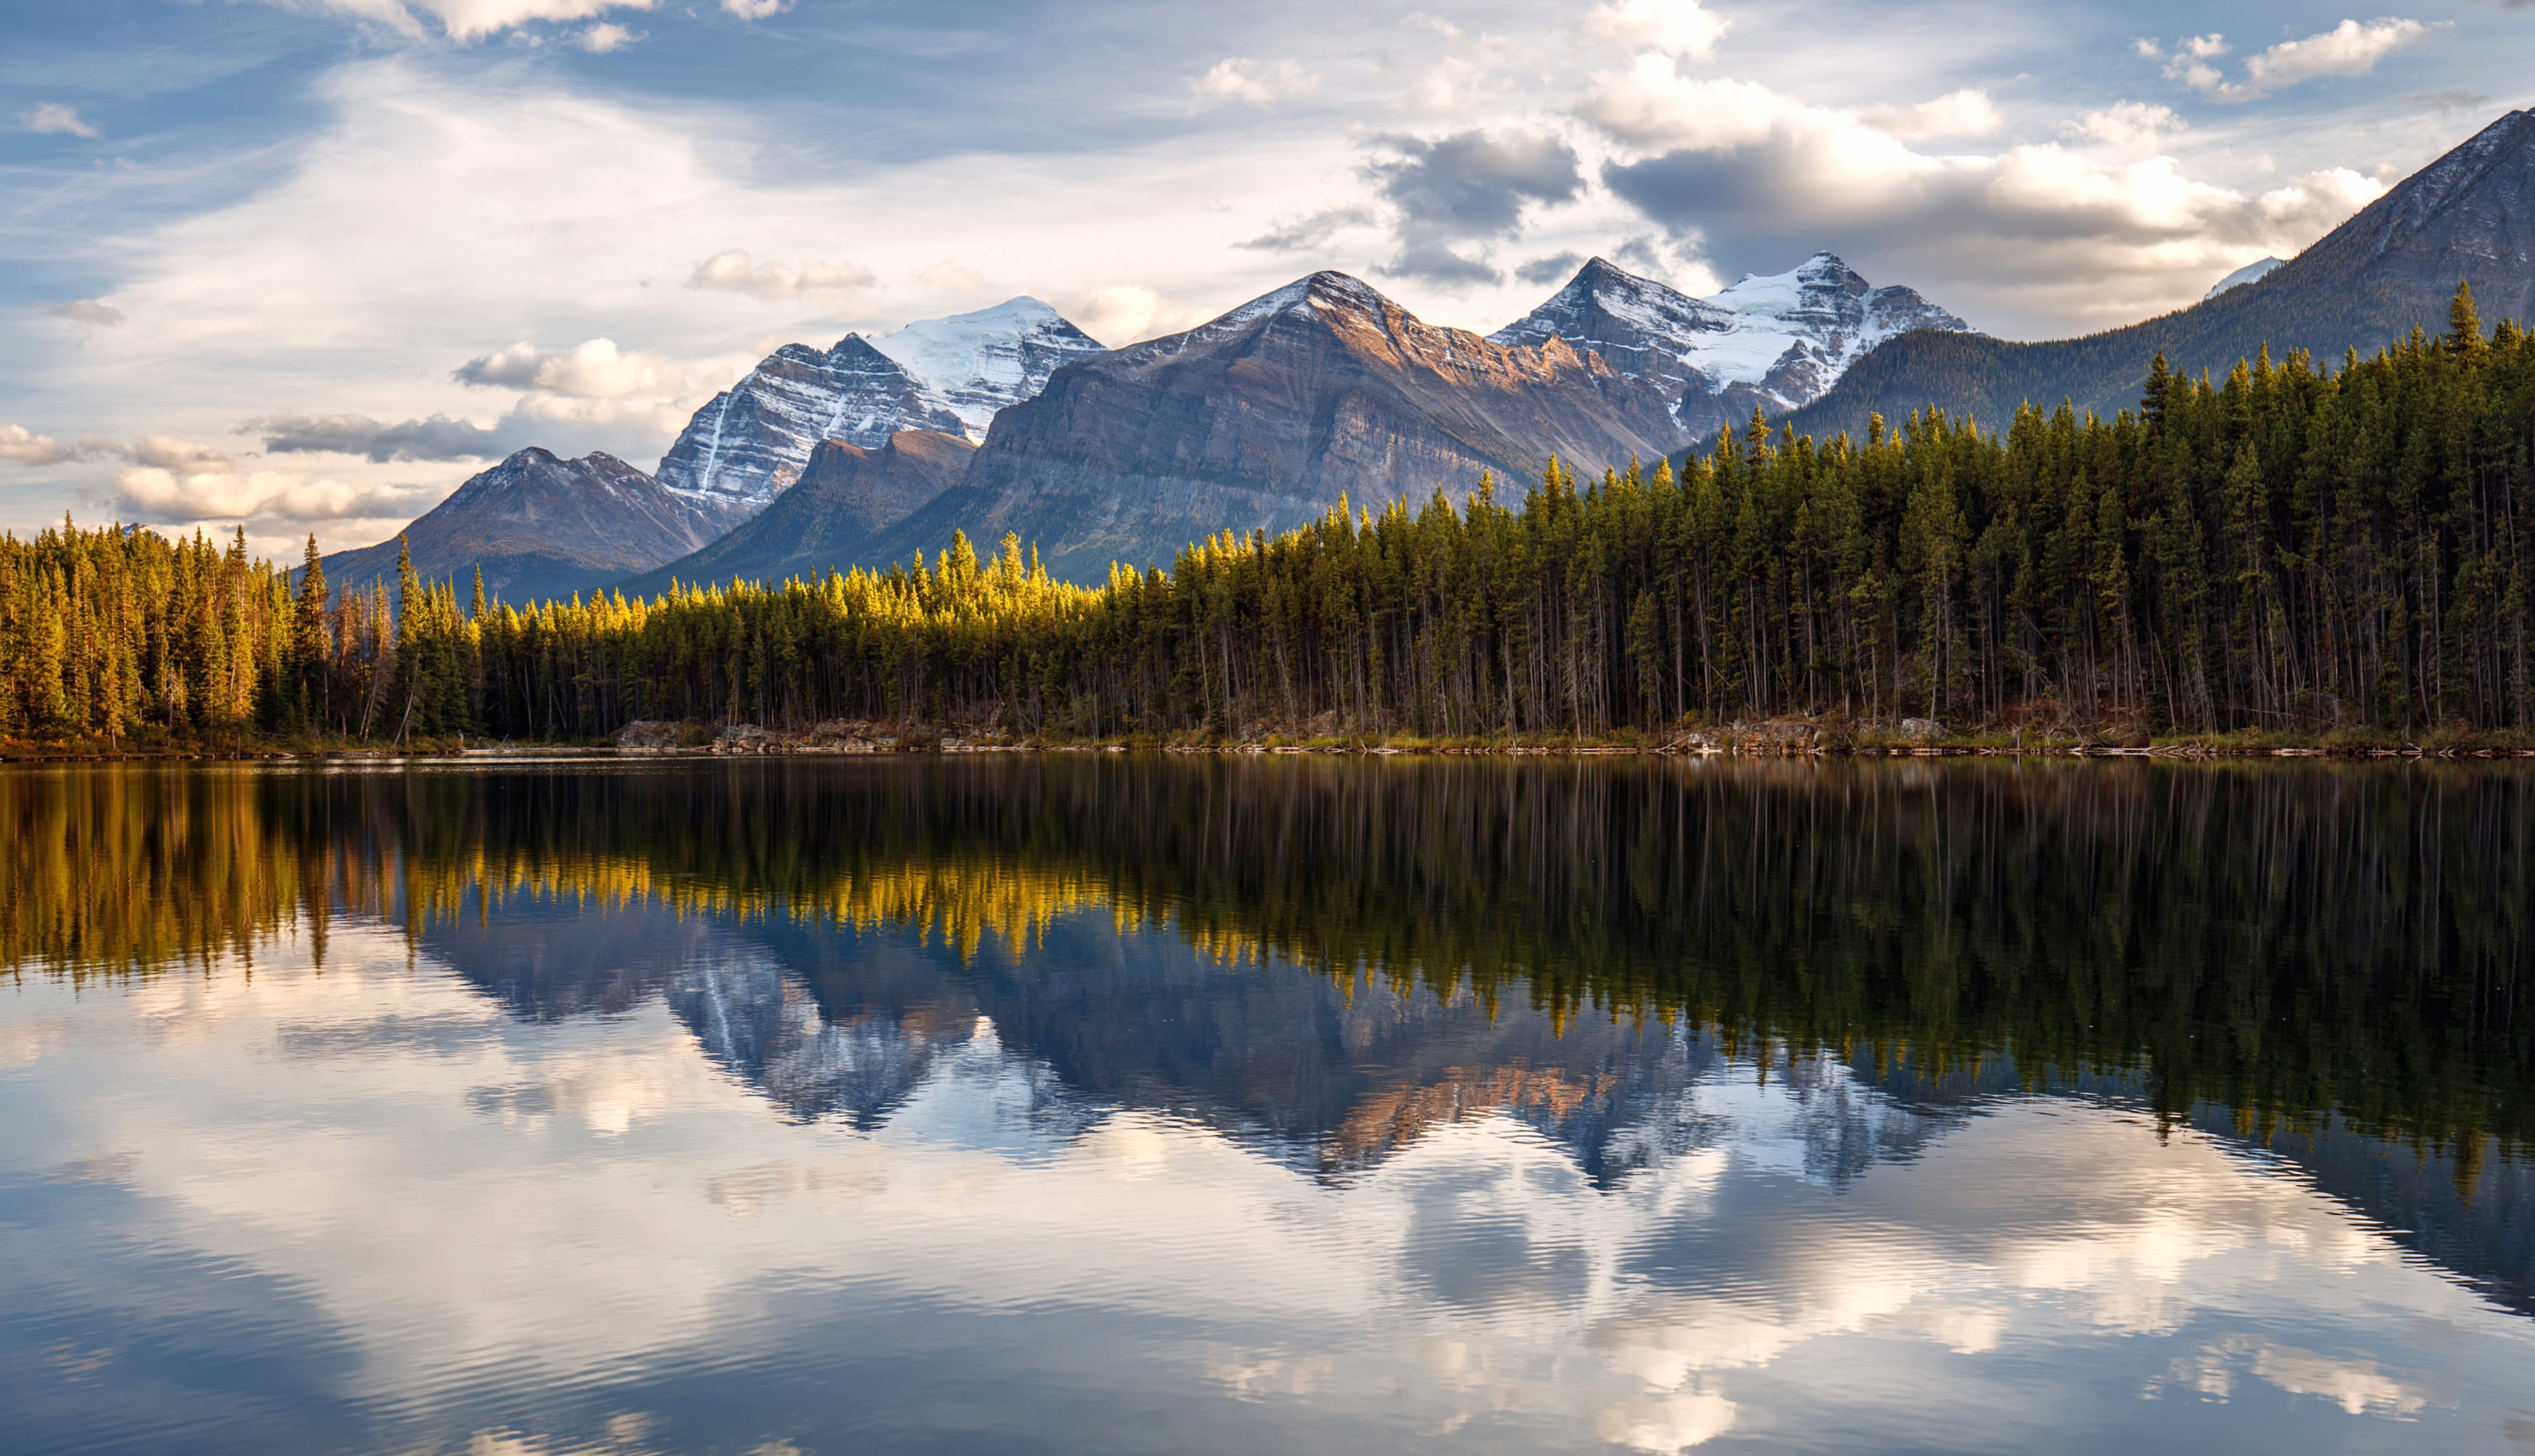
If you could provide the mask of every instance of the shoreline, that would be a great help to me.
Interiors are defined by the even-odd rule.
[[[409,764],[582,762],[1000,754],[1161,754],[1232,757],[1805,758],[2037,758],[2203,760],[2284,758],[2345,761],[2535,759],[2535,748],[2506,745],[2414,745],[2159,743],[2144,745],[2022,745],[1974,742],[1831,746],[1773,743],[1638,744],[1598,742],[1576,744],[1170,744],[1166,743],[938,741],[842,746],[805,744],[629,748],[605,745],[508,745],[488,748],[389,750],[360,748],[118,749],[0,747],[0,763],[292,763],[383,766]]]

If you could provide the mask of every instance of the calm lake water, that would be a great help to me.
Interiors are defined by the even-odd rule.
[[[2535,774],[2501,766],[1234,760],[1082,756],[465,767],[0,769],[0,1445],[9,1451],[604,1453],[1648,1451],[2535,1451]]]

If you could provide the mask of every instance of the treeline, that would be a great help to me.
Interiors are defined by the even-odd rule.
[[[2487,335],[2460,289],[2449,331],[2324,370],[2302,354],[2243,362],[2222,382],[2153,369],[2140,407],[2110,420],[2024,408],[2002,434],[1933,412],[1820,444],[1762,421],[1702,456],[1581,479],[1555,463],[1515,511],[1484,480],[1470,502],[1349,512],[1278,537],[1224,535],[1186,550],[1169,572],[1118,570],[1097,589],[1051,580],[1013,539],[985,561],[960,538],[935,562],[802,581],[679,588],[655,599],[460,606],[455,584],[402,579],[330,603],[313,561],[295,595],[242,554],[67,529],[7,547],[9,732],[96,734],[140,720],[179,734],[243,721],[379,741],[413,734],[566,740],[610,735],[632,718],[719,718],[792,727],[839,717],[998,724],[1018,734],[1580,734],[1795,714],[2184,731],[2535,731],[2529,626],[2535,545],[2515,502],[2535,481],[2535,341],[2513,322]],[[78,655],[35,645],[53,622],[130,619],[139,669],[100,686]],[[184,563],[182,602],[114,606],[146,574],[78,565],[114,554]]]

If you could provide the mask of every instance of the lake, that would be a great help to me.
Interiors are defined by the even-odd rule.
[[[2535,772],[2504,764],[1661,761],[983,755],[383,767],[20,765],[0,770],[0,1401],[10,1452],[848,1453],[2535,1451]]]

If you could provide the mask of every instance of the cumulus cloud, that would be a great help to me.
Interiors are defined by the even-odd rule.
[[[51,102],[39,102],[30,110],[19,114],[19,120],[28,130],[40,134],[73,136],[88,139],[98,138],[98,130],[81,118],[76,110],[70,106]]]
[[[1364,173],[1397,213],[1397,252],[1383,271],[1445,285],[1495,283],[1502,276],[1492,264],[1461,251],[1463,246],[1512,236],[1519,231],[1526,211],[1538,205],[1571,201],[1584,185],[1577,153],[1565,140],[1545,133],[1472,131],[1432,140],[1397,136],[1378,138],[1374,144],[1392,153],[1392,158],[1368,164]]]
[[[1699,0],[1612,0],[1596,7],[1585,19],[1588,30],[1631,46],[1693,59],[1709,59],[1729,27],[1726,21],[1706,10]]]
[[[466,42],[497,34],[533,22],[566,22],[587,20],[617,9],[649,10],[656,0],[265,0],[285,9],[342,14],[398,33],[418,38],[431,32],[425,21],[436,22],[440,32],[452,41]]]
[[[0,458],[31,466],[45,466],[64,462],[76,457],[76,451],[47,436],[35,434],[19,424],[0,425]]]
[[[261,435],[268,454],[336,454],[361,456],[375,462],[443,461],[498,457],[509,453],[504,431],[442,415],[388,424],[357,414],[267,416],[248,421],[242,431]]]
[[[644,33],[634,31],[622,24],[604,23],[587,28],[575,36],[575,43],[584,49],[594,54],[607,54],[646,38]]]
[[[1361,206],[1344,205],[1328,208],[1299,217],[1275,223],[1268,232],[1239,245],[1248,249],[1277,252],[1312,252],[1326,248],[1340,232],[1376,225],[1377,219],[1371,211]]]
[[[111,484],[90,494],[126,520],[165,524],[248,520],[306,522],[407,516],[429,506],[436,493],[415,486],[356,485],[292,471],[242,468],[222,458],[172,465],[140,465],[118,472]]]
[[[2228,52],[2222,36],[2215,34],[2186,39],[2167,58],[2167,76],[2221,102],[2243,102],[2303,82],[2327,77],[2365,75],[2386,56],[2425,37],[2430,28],[2415,20],[2389,17],[2364,22],[2347,18],[2330,30],[2274,45],[2246,59],[2242,80],[2231,81],[2211,61]],[[2141,54],[2160,57],[2166,53],[2142,41]]]
[[[1985,91],[1965,88],[1908,108],[1872,108],[1860,113],[1862,120],[1888,135],[1905,142],[1985,137],[2002,132],[2006,122]]]
[[[1201,102],[1241,102],[1263,107],[1286,97],[1308,93],[1319,87],[1320,78],[1289,59],[1265,64],[1247,57],[1232,57],[1221,61],[1191,83],[1191,90]]]
[[[98,327],[112,327],[125,322],[125,316],[121,311],[97,300],[82,299],[53,305],[45,311],[50,315],[70,322]]]
[[[851,296],[869,293],[877,287],[878,279],[869,270],[849,264],[813,263],[796,269],[771,262],[758,263],[747,250],[728,249],[697,265],[688,280],[688,287],[740,293],[769,302],[787,301],[820,294]]]
[[[473,386],[522,389],[581,398],[607,399],[675,394],[684,389],[684,372],[671,362],[653,355],[621,351],[611,338],[589,339],[567,350],[549,350],[524,342],[467,361],[452,373],[457,382]]]
[[[265,519],[319,521],[408,514],[433,493],[407,486],[357,486],[293,471],[244,467],[217,449],[163,435],[146,435],[131,442],[88,438],[69,445],[13,424],[0,425],[0,457],[35,468],[97,458],[122,462],[108,483],[87,487],[81,494],[126,520],[165,523]]]
[[[2077,140],[2092,142],[2127,151],[2155,151],[2166,137],[2187,131],[2187,121],[2167,106],[2126,100],[2086,113],[2063,126],[2064,134]]]
[[[1686,77],[1653,56],[1588,97],[1579,114],[1643,156],[1609,163],[1603,178],[1615,194],[1727,266],[1766,270],[1824,245],[1908,272],[1908,280],[1961,311],[1971,294],[2028,317],[2126,320],[2198,295],[2209,276],[2256,253],[2293,254],[2384,189],[2347,169],[2314,173],[2257,195],[2194,181],[2169,157],[2108,163],[2057,145],[2019,145],[1993,155],[1929,155],[1843,110],[1815,106],[1750,82]]]
[[[722,9],[739,18],[752,21],[763,20],[784,12],[790,8],[792,0],[721,0]]]

